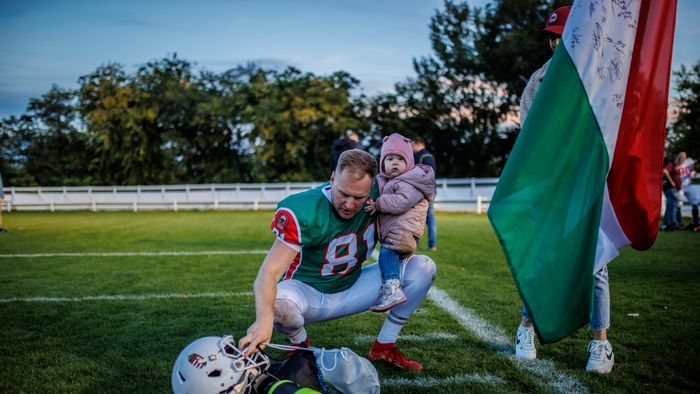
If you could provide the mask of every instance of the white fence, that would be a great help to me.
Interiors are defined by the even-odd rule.
[[[305,183],[229,184],[134,186],[39,187],[15,187],[5,188],[4,211],[27,211],[32,210],[49,211],[88,210],[96,211],[119,210],[141,211],[146,210],[182,210],[189,209],[210,210],[245,210],[274,209],[279,201],[289,195],[319,186],[321,182]],[[485,212],[499,178],[467,178],[465,179],[438,179],[435,209],[441,211],[468,211],[480,213]]]

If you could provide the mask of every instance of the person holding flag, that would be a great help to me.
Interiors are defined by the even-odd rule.
[[[594,276],[595,288],[593,301],[594,305],[590,326],[594,333],[594,339],[589,346],[590,357],[586,367],[586,371],[593,372],[606,373],[610,372],[614,363],[614,356],[611,343],[607,339],[607,330],[610,324],[610,306],[609,287],[607,266],[603,266]],[[516,357],[532,360],[536,359],[535,332],[527,309],[523,304],[522,311],[522,321],[516,332],[516,338],[515,353]],[[555,10],[548,18],[545,26],[538,36],[540,38],[547,36],[550,48],[554,51],[561,41],[561,37],[571,6],[564,6]],[[550,59],[530,77],[520,101],[520,113],[521,125],[525,120],[529,109],[540,85],[551,60]]]
[[[535,359],[534,334],[544,343],[557,342],[588,323],[597,332],[589,347],[590,356],[586,369],[592,372],[609,373],[615,363],[612,348],[606,338],[610,307],[606,265],[619,254],[618,248],[629,245],[638,250],[646,250],[652,246],[657,235],[661,202],[661,173],[676,1],[656,2],[649,0],[604,3],[591,0],[576,0],[572,6],[558,9],[549,17],[543,34],[556,34],[549,40],[555,54],[544,68],[535,72],[521,100],[522,128],[491,201],[488,216],[501,243],[524,306],[524,316],[516,343],[516,354]]]

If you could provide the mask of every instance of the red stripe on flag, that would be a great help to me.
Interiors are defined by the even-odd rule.
[[[633,55],[619,131],[612,165],[607,180],[610,199],[621,227],[635,249],[646,250],[652,246],[657,237],[661,203],[661,174],[662,170],[669,80],[676,10],[676,0],[660,1],[644,0],[641,5]]]

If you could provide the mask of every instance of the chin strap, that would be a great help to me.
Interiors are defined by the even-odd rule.
[[[303,350],[312,351],[322,351],[323,349],[324,348],[312,347],[313,346],[306,347],[302,347],[287,345],[277,344],[266,342],[264,342],[260,344],[274,349],[289,351]]]

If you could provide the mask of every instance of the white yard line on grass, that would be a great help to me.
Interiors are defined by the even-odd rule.
[[[50,297],[46,296],[32,297],[20,297],[0,299],[0,303],[21,302],[43,302],[47,303],[56,302],[60,303],[69,302],[107,301],[140,301],[162,299],[176,299],[199,298],[212,298],[231,297],[252,296],[253,292],[210,292],[208,293],[193,293],[189,294],[185,293],[154,294],[134,295],[104,295],[76,297]]]
[[[262,254],[266,254],[267,250],[256,250],[228,251],[224,250],[222,251],[189,251],[153,252],[117,252],[93,253],[89,252],[85,253],[47,253],[25,254],[0,254],[0,258],[26,258],[49,257],[119,257],[142,256],[188,256],[211,255],[239,255]]]
[[[464,374],[442,378],[425,377],[412,379],[404,378],[386,378],[381,380],[381,386],[400,387],[431,388],[438,386],[445,386],[466,383],[478,383],[498,385],[503,385],[507,382],[502,378],[492,375],[470,374]]]
[[[457,335],[448,333],[436,332],[438,333],[429,333],[421,335],[400,335],[399,339],[403,342],[404,341],[419,342],[425,342],[439,340],[455,340],[459,338]],[[370,343],[374,342],[377,336],[365,335],[359,335],[355,337],[355,344]]]
[[[540,377],[548,388],[556,392],[569,393],[588,393],[587,389],[573,377],[561,371],[557,371],[553,362],[549,360],[526,361],[518,359],[514,356],[514,347],[506,333],[499,327],[491,324],[476,314],[473,310],[464,307],[454,300],[445,291],[433,286],[428,294],[428,298],[436,305],[448,313],[466,329],[472,332],[477,338],[506,357],[518,368],[529,373]]]

